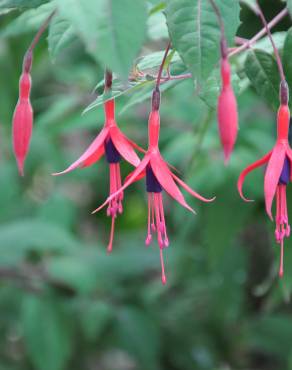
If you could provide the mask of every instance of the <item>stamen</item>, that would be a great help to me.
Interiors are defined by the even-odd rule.
[[[148,193],[148,228],[148,233],[145,242],[146,246],[148,246],[150,245],[152,241],[151,226],[151,212],[153,209],[153,207],[151,205],[151,200],[152,194]]]
[[[154,209],[154,205],[153,207],[154,201],[154,193],[151,193],[152,199],[152,211],[151,209],[152,216],[152,220],[151,227],[153,232],[156,232],[155,220]]]
[[[281,243],[281,247],[280,260],[279,277],[282,278],[284,274],[284,242],[282,238]]]
[[[156,222],[156,226],[158,243],[160,248],[163,248],[164,246],[161,229],[160,211],[158,194],[156,193],[154,193],[154,206]]]
[[[161,270],[161,276],[162,284],[165,285],[167,281],[165,273],[165,268],[164,264],[163,251],[164,250],[160,249],[160,254]]]
[[[279,278],[283,277],[284,271],[284,238],[290,236],[290,226],[288,220],[287,206],[286,191],[286,186],[283,182],[279,182],[276,192],[276,227],[275,234],[276,240],[280,245],[281,250],[280,253],[280,257]]]
[[[162,193],[160,193],[159,195],[158,193],[159,205],[161,218],[162,232],[164,235],[164,246],[167,247],[169,246],[169,238],[168,240],[166,225],[164,211],[163,204]]]
[[[112,216],[111,228],[110,237],[110,238],[107,249],[108,254],[110,254],[112,252],[113,242],[114,235],[115,223],[116,216]]]

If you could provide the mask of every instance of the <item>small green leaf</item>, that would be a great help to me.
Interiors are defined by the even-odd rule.
[[[100,0],[96,1],[92,0],[85,1],[77,0],[57,0],[60,11],[64,18],[68,19],[72,24],[83,40],[88,50],[95,58],[98,61],[124,77],[126,77],[131,68],[132,64],[142,45],[146,34],[146,28],[147,12],[144,0],[137,1],[127,0]]]
[[[69,21],[66,20],[59,16],[56,16],[52,21],[50,25],[49,30],[48,40],[49,50],[52,60],[54,61],[60,52],[61,52],[73,42],[76,37],[74,30]]]
[[[49,297],[38,297],[26,296],[22,308],[22,315],[25,345],[32,362],[37,370],[63,370],[72,352],[72,325],[62,305]]]
[[[263,51],[259,50],[250,51],[247,57],[245,64],[245,71],[250,81],[255,88],[259,95],[265,98],[268,103],[272,107],[276,110],[278,108],[279,100],[279,88],[280,80],[276,62],[274,58],[269,54]]]
[[[180,55],[184,62],[190,69],[194,78],[200,81],[206,80],[219,58],[220,30],[216,16],[212,7],[209,1],[197,0],[168,0],[166,9],[167,23],[173,45]],[[226,30],[226,36],[229,42],[232,42],[239,24],[239,14],[240,8],[237,0],[221,0],[216,3],[219,6]]]

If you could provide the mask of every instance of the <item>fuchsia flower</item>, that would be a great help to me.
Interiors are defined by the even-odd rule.
[[[110,196],[103,205],[102,205],[92,213],[97,212],[106,205],[111,203],[113,199],[121,195],[126,188],[134,182],[146,176],[146,188],[148,195],[148,230],[145,243],[148,247],[152,240],[152,232],[156,232],[157,236],[158,244],[160,248],[160,255],[162,274],[162,283],[166,284],[166,278],[163,257],[163,249],[169,246],[169,242],[167,233],[163,203],[162,191],[165,190],[168,194],[185,208],[194,213],[195,212],[187,203],[177,184],[181,186],[193,196],[205,202],[210,202],[215,199],[206,199],[194,191],[171,171],[170,167],[164,160],[159,150],[160,115],[158,108],[151,111],[148,125],[149,131],[149,140],[148,149],[143,159],[135,170],[127,178],[123,186],[115,193]],[[160,99],[160,92],[155,90],[153,101]]]
[[[281,253],[279,275],[281,278],[284,272],[283,268],[284,238],[290,236],[290,226],[288,220],[286,197],[286,186],[291,180],[292,151],[289,144],[288,139],[290,116],[287,98],[284,101],[279,108],[277,120],[277,140],[273,149],[262,158],[247,167],[240,175],[238,182],[238,190],[241,197],[246,201],[250,201],[243,196],[242,188],[246,175],[255,169],[267,163],[267,167],[265,171],[264,187],[266,211],[271,220],[273,220],[272,211],[272,207],[273,201],[276,195],[276,225],[275,236],[276,242],[280,244],[281,248]]]
[[[14,112],[12,125],[13,127],[13,147],[20,175],[24,176],[24,163],[29,150],[33,126],[33,111],[30,100],[31,85],[32,85],[30,72],[31,72],[33,57],[33,52],[40,38],[48,26],[51,20],[57,12],[54,10],[45,21],[40,28],[34,38],[24,57],[23,64],[22,73],[20,77],[19,88],[19,98]]]
[[[135,151],[134,148],[144,152],[139,146],[125,136],[118,127],[115,118],[115,101],[112,99],[104,103],[105,117],[105,123],[103,129],[82,156],[64,171],[54,175],[59,175],[67,173],[79,167],[87,167],[99,161],[101,157],[105,154],[106,159],[109,164],[110,174],[110,191],[111,199],[108,206],[107,215],[112,218],[110,238],[108,246],[108,252],[112,251],[116,215],[123,213],[123,208],[122,204],[123,198],[123,191],[119,191],[121,188],[121,183],[120,162],[122,158],[134,166],[139,166],[140,160]]]
[[[30,142],[32,133],[33,121],[33,111],[30,100],[31,84],[31,77],[30,73],[32,61],[32,54],[31,52],[26,55],[24,60],[23,71],[20,78],[19,87],[19,98],[14,112],[12,125],[13,127],[13,146],[16,159],[20,175],[23,176],[24,174],[24,162],[26,157],[29,150]]]
[[[220,138],[224,153],[225,160],[225,164],[227,164],[229,160],[235,144],[237,138],[238,126],[238,119],[237,104],[235,96],[233,90],[231,82],[231,70],[230,65],[228,60],[227,51],[226,41],[222,39],[221,44],[222,53],[221,66],[221,71],[222,87],[218,102],[217,117],[218,115],[218,126]]]

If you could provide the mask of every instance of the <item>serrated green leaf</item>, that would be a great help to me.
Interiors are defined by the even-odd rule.
[[[50,25],[49,29],[48,40],[49,50],[52,60],[54,61],[60,52],[61,52],[73,42],[76,37],[74,30],[70,22],[64,19],[58,15],[58,16],[53,19]]]
[[[173,45],[180,55],[184,62],[190,69],[194,78],[200,81],[206,80],[219,58],[220,30],[216,16],[209,1],[197,0],[168,0],[166,10],[167,24]],[[229,42],[231,42],[239,25],[239,14],[240,8],[237,0],[222,0],[216,3],[220,9],[226,30],[226,36]]]
[[[83,40],[88,50],[94,57],[98,61],[124,77],[126,77],[131,68],[132,63],[140,49],[144,40],[146,33],[146,28],[147,12],[144,0],[139,1],[125,0],[101,0],[95,1],[91,0],[87,1],[75,0],[57,0],[59,9],[64,18],[68,19],[72,24]]]
[[[47,297],[38,297],[26,296],[22,308],[22,315],[25,345],[31,360],[35,367],[39,370],[63,370],[72,351],[72,324],[62,306],[57,302],[51,298]]]
[[[14,8],[34,8],[39,6],[43,4],[48,2],[50,0],[0,0],[0,9],[4,9],[5,8],[9,9]]]
[[[49,3],[41,6],[35,9],[30,9],[26,11],[14,20],[5,28],[1,31],[1,35],[4,37],[14,36],[25,33],[33,31],[38,30],[41,25],[46,19],[54,9],[54,3]]]
[[[261,50],[256,50],[254,51],[250,51],[247,57],[245,64],[245,71],[251,83],[255,88],[259,95],[263,97],[273,109],[277,110],[279,103],[279,89],[280,79],[278,70],[276,62],[274,58],[269,54]]]

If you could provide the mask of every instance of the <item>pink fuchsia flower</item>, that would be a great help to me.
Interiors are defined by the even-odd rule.
[[[264,186],[265,201],[266,211],[270,219],[273,220],[272,211],[272,206],[275,196],[276,198],[276,216],[275,220],[276,224],[275,235],[276,242],[280,244],[281,248],[281,253],[279,275],[281,278],[284,272],[283,268],[284,238],[290,236],[290,227],[288,219],[286,196],[286,189],[287,185],[291,180],[291,172],[292,152],[288,140],[290,118],[290,114],[288,104],[282,104],[279,109],[277,120],[277,140],[273,149],[262,158],[247,167],[240,175],[238,181],[238,190],[241,197],[246,201],[251,201],[244,197],[242,190],[243,185],[246,175],[255,169],[267,163],[267,167],[265,171]]]
[[[33,52],[40,38],[45,31],[54,15],[57,13],[55,9],[44,22],[33,39],[24,57],[22,72],[19,84],[19,98],[14,112],[12,125],[13,127],[12,133],[13,139],[13,147],[20,175],[24,176],[24,163],[29,150],[32,133],[33,123],[33,111],[30,100],[31,85],[32,85],[30,72],[31,72],[33,57]]]
[[[19,85],[19,98],[14,112],[12,125],[13,129],[13,146],[16,159],[20,175],[23,176],[24,174],[24,165],[25,159],[29,150],[30,142],[32,133],[33,121],[33,111],[30,100],[31,85],[32,85],[30,72],[32,63],[32,54],[31,52],[26,55],[24,60],[23,71],[20,78]]]
[[[219,134],[224,153],[225,163],[226,165],[229,160],[235,144],[237,138],[238,126],[238,119],[237,104],[235,96],[233,90],[231,82],[231,70],[230,65],[228,60],[227,51],[226,41],[222,39],[221,44],[222,53],[221,66],[221,72],[222,88],[219,96],[217,113],[218,119],[218,124]]]
[[[105,206],[111,203],[113,199],[123,193],[124,190],[134,182],[146,177],[146,188],[148,195],[148,229],[145,243],[148,247],[152,241],[152,233],[156,232],[158,244],[160,249],[160,256],[162,275],[162,283],[166,284],[166,279],[163,255],[163,249],[169,246],[169,241],[167,233],[163,203],[163,199],[162,192],[163,190],[167,193],[180,204],[191,212],[196,213],[188,204],[185,199],[178,186],[179,185],[196,198],[208,203],[215,199],[206,199],[193,190],[171,171],[170,166],[166,163],[161,154],[159,148],[160,117],[158,108],[151,111],[148,124],[149,132],[149,140],[148,149],[144,157],[138,166],[127,178],[124,184],[116,193],[111,195],[104,203],[92,213],[97,212]],[[155,94],[159,92],[155,91],[153,100],[155,100]]]
[[[108,250],[109,254],[112,250],[114,234],[115,222],[117,215],[123,213],[123,208],[122,204],[123,198],[123,191],[118,192],[121,188],[121,182],[120,163],[122,158],[134,166],[139,166],[140,160],[134,149],[144,152],[139,146],[125,136],[118,127],[115,118],[115,101],[112,99],[104,103],[105,119],[104,126],[100,133],[81,157],[65,170],[61,172],[53,175],[61,175],[72,171],[79,167],[88,167],[99,161],[104,154],[109,165],[110,175],[110,195],[112,196],[107,209],[107,215],[112,218],[110,238],[107,250]]]

